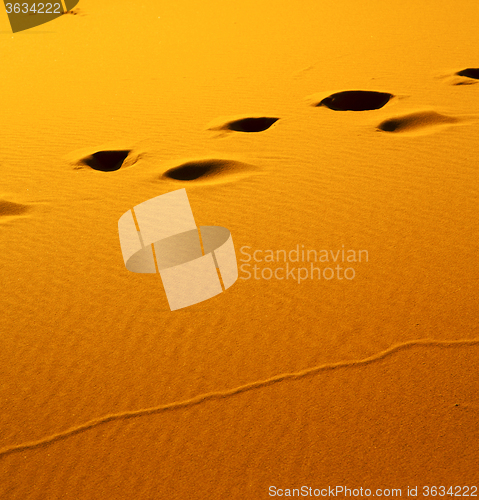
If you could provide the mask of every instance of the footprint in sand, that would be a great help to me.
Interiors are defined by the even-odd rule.
[[[0,200],[0,223],[10,221],[10,220],[23,217],[26,214],[31,211],[32,207],[29,205],[12,201],[2,197]]]
[[[270,128],[273,124],[279,120],[279,118],[261,116],[263,117],[237,117],[233,119],[229,119],[219,118],[210,123],[208,127],[209,130],[223,131],[227,132],[230,131],[252,133],[265,131]]]
[[[467,68],[465,69],[457,72],[456,74],[460,76],[462,76],[473,79],[479,80],[479,68]]]
[[[16,216],[21,215],[27,212],[31,208],[27,205],[10,201],[4,199],[0,199],[0,216]]]
[[[471,115],[460,117],[449,116],[433,111],[419,111],[387,119],[381,122],[377,127],[377,129],[384,132],[416,135],[420,135],[432,132],[434,130],[447,126],[459,124],[469,123],[477,120],[477,116]]]
[[[353,90],[334,93],[325,97],[318,102],[314,102],[313,106],[323,106],[336,111],[362,111],[379,109],[386,105],[395,95],[385,92],[354,90]]]
[[[445,74],[441,74],[436,77],[442,79],[447,83],[454,86],[471,85],[477,84],[479,79],[479,68],[466,68],[461,70],[452,72]]]
[[[171,160],[164,162],[164,167],[160,176],[160,180],[175,182],[214,183],[221,183],[234,181],[243,178],[262,173],[261,169],[254,165],[232,159],[210,158],[202,157],[198,158],[186,158],[180,161]],[[103,172],[112,172],[125,169],[134,165],[147,154],[144,150],[118,149],[112,149],[99,150],[92,153],[90,149],[77,150],[64,157],[72,164],[75,170],[95,170]],[[153,179],[158,181],[158,173]]]
[[[67,156],[66,158],[70,160],[73,165],[75,170],[86,169],[91,169],[104,172],[111,172],[130,167],[136,163],[141,156],[129,149],[113,149],[109,150],[102,150],[87,154],[85,150],[74,152]]]
[[[165,171],[161,177],[163,180],[179,182],[210,183],[218,183],[229,182],[260,173],[259,168],[253,165],[233,160],[221,159],[198,159],[184,162],[183,162],[172,167]]]
[[[479,77],[479,68],[467,68],[457,72],[453,75],[456,77],[452,79],[452,84],[457,86],[462,85],[472,85],[478,83]],[[459,79],[457,77],[463,77]]]

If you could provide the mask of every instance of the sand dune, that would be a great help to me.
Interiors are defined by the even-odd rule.
[[[479,486],[478,268],[479,196],[476,159],[478,139],[477,4],[468,0],[435,4],[431,2],[282,2],[247,0],[235,5],[220,0],[104,3],[80,0],[79,7],[39,27],[12,34],[6,14],[0,15],[2,53],[0,171],[0,404],[0,500],[202,500],[270,498],[270,488],[328,487],[401,488],[405,498],[409,487],[439,486]],[[240,278],[223,293],[189,307],[171,312],[160,275],[131,273],[124,266],[117,221],[131,206],[185,187],[196,223],[225,227],[232,235]],[[324,258],[307,260],[308,250]]]

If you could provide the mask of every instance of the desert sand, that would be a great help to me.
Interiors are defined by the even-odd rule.
[[[479,101],[477,35],[479,12],[476,2],[468,0],[434,2],[426,0],[302,2],[245,1],[103,2],[81,0],[73,13],[13,35],[4,9],[0,15],[2,139],[0,143],[0,500],[145,500],[260,499],[339,486],[375,490],[418,488],[418,498],[432,485],[471,495],[479,485],[479,378],[478,167]],[[238,282],[217,297],[171,312],[159,275],[130,273],[125,267],[119,243],[118,220],[124,212],[148,199],[185,187],[197,223],[230,229],[240,269]],[[314,266],[352,268],[347,277],[301,279],[274,274],[285,262],[265,262],[266,253],[324,249],[330,259]],[[256,250],[259,280],[242,272]],[[361,261],[343,262],[342,250],[366,255]],[[292,261],[288,265],[310,269],[310,264]]]

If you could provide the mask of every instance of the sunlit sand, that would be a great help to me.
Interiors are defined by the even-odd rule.
[[[271,498],[270,488],[400,488],[404,498],[409,487],[442,486],[479,486],[478,167],[479,102],[477,36],[478,14],[476,2],[355,2],[191,1],[105,3],[81,0],[73,13],[13,35],[4,9],[0,15],[2,140],[0,144],[0,404],[0,500],[194,500]],[[128,272],[123,262],[117,222],[127,210],[155,197],[185,187],[196,221],[230,230],[238,262],[239,280],[218,296],[171,312],[160,275]],[[289,252],[297,248],[326,250],[324,260],[267,260],[267,250]],[[342,248],[367,251],[367,259],[342,260]],[[315,277],[297,278],[311,264],[322,270]]]

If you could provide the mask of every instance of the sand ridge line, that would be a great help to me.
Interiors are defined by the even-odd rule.
[[[392,354],[411,348],[419,346],[450,347],[457,347],[479,345],[479,339],[440,341],[428,339],[421,339],[398,344],[367,358],[360,360],[345,361],[317,366],[296,372],[277,375],[268,379],[254,382],[228,390],[208,393],[193,397],[187,400],[179,401],[153,407],[107,415],[89,421],[80,425],[35,441],[5,447],[0,450],[0,457],[26,450],[38,448],[67,438],[112,421],[130,419],[193,406],[209,400],[220,399],[268,386],[282,381],[299,379],[315,375],[320,372],[342,368],[367,365],[380,360]]]

